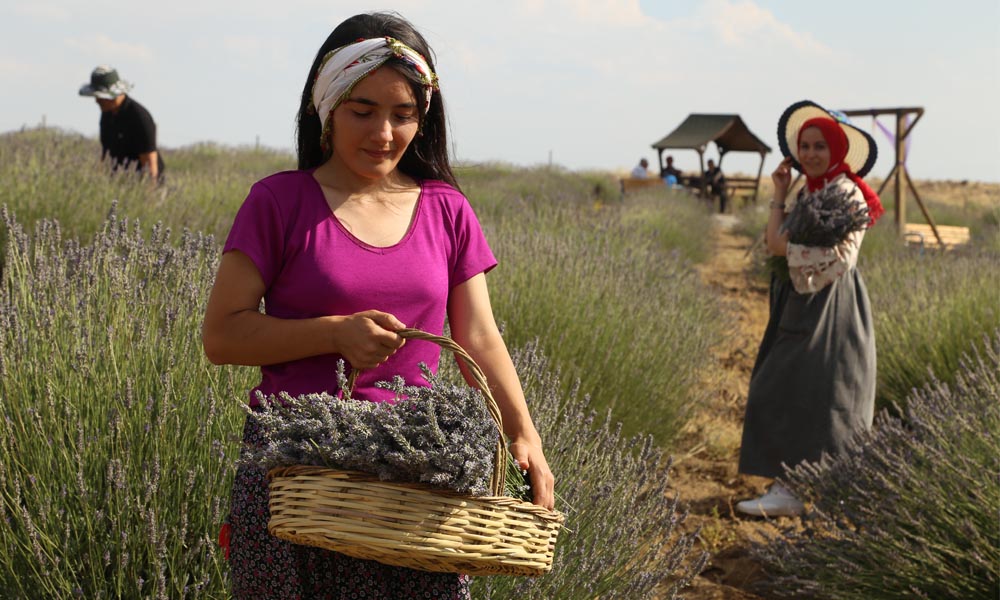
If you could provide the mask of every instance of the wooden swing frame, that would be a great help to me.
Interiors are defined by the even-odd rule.
[[[906,190],[909,189],[939,245],[944,247],[945,243],[939,230],[921,198],[907,170],[906,163],[907,150],[906,143],[913,129],[924,113],[924,107],[898,107],[899,108],[865,109],[843,110],[842,113],[849,117],[862,116],[869,116],[876,120],[878,116],[894,115],[896,124],[895,145],[895,162],[892,169],[881,185],[877,192],[879,196],[891,180],[895,199],[894,221],[899,235],[905,235],[907,223],[906,212]],[[917,116],[907,124],[907,118],[911,115]]]

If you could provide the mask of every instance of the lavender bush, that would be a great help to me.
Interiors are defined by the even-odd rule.
[[[864,229],[870,222],[867,207],[861,207],[853,201],[852,197],[857,188],[847,190],[832,182],[817,191],[799,198],[796,202],[782,226],[784,230],[788,232],[790,241],[798,244],[829,247],[842,243],[851,233]]]
[[[494,310],[510,344],[518,347],[539,339],[546,353],[565,375],[564,391],[569,394],[572,382],[579,379],[598,411],[610,410],[627,435],[653,434],[658,444],[668,445],[683,424],[687,411],[701,400],[703,374],[713,367],[710,349],[722,339],[718,299],[702,282],[687,256],[708,254],[693,247],[707,245],[710,216],[695,205],[664,201],[654,208],[649,196],[630,195],[625,201],[604,202],[570,174],[542,169],[520,172],[514,177],[498,172],[488,183],[476,180],[465,188],[482,219],[501,265],[488,276]],[[663,231],[646,227],[643,217],[658,211],[693,233],[675,245],[660,235]]]
[[[167,193],[100,172],[95,141],[42,129],[0,137],[0,203],[9,205],[0,233],[4,242],[0,283],[0,526],[0,590],[13,597],[73,598],[226,598],[226,567],[213,540],[227,511],[245,392],[256,384],[256,369],[209,366],[197,336],[218,255],[218,242],[189,230],[224,234],[251,180],[294,163],[288,157],[206,146],[169,151]],[[694,384],[719,333],[715,301],[686,259],[696,253],[671,249],[665,233],[629,216],[649,204],[609,198],[592,178],[511,169],[497,177],[487,168],[476,184],[465,186],[503,263],[490,280],[498,317],[506,323],[512,349],[540,337],[552,359],[518,359],[531,387],[547,381],[544,391],[529,392],[570,521],[557,549],[565,566],[537,581],[492,581],[494,599],[516,594],[561,598],[646,597],[661,579],[679,587],[696,569],[699,556],[673,526],[683,516],[659,469],[665,459],[645,431],[665,441],[680,425],[673,420],[698,396]],[[147,228],[108,212],[115,198],[122,213],[172,225]],[[696,231],[707,215],[664,210]],[[462,169],[459,177],[472,181],[479,169]]]
[[[552,572],[539,578],[488,577],[473,580],[474,598],[565,599],[621,598],[630,600],[674,598],[703,569],[708,554],[694,549],[696,533],[682,534],[679,529],[687,514],[671,485],[667,472],[668,460],[648,435],[625,437],[620,424],[596,412],[589,396],[582,395],[578,386],[565,394],[561,375],[536,342],[514,351],[513,357],[524,386],[527,399],[546,448],[546,457],[556,477],[557,509],[566,513],[567,523],[557,543]]]
[[[13,597],[74,598],[221,598],[227,595],[226,567],[214,539],[226,514],[241,421],[240,400],[256,379],[255,370],[210,366],[203,357],[197,334],[219,249],[211,238],[184,233],[175,246],[168,231],[156,226],[147,237],[138,225],[111,214],[90,245],[63,239],[58,223],[42,220],[29,236],[5,209],[4,226],[8,241],[0,290],[0,520],[0,589]],[[559,477],[560,509],[567,512],[571,527],[560,536],[556,571],[536,581],[488,579],[476,583],[493,598],[524,596],[540,598],[647,597],[664,580],[676,590],[698,571],[704,556],[692,551],[693,537],[680,535],[674,527],[685,517],[660,470],[665,460],[648,437],[625,438],[611,420],[596,423],[586,399],[564,393],[558,376],[536,348],[516,355],[550,460]]]
[[[894,405],[905,405],[913,390],[929,380],[931,371],[943,382],[951,382],[959,371],[961,358],[968,350],[969,343],[981,339],[981,332],[1000,328],[1000,255],[975,249],[962,253],[918,253],[898,245],[877,254],[862,255],[859,263],[868,285],[874,316],[879,365],[876,403],[879,408],[890,408]],[[876,233],[880,236],[894,236],[890,228]]]
[[[704,358],[722,336],[715,296],[702,285],[690,262],[708,256],[710,215],[686,199],[634,194],[621,201],[614,177],[599,173],[572,173],[555,168],[526,169],[496,165],[466,165],[456,171],[502,265],[490,275],[493,305],[514,346],[541,337],[553,361],[568,373],[567,382],[580,378],[597,408],[611,408],[628,433],[652,432],[660,444],[668,444],[681,425],[688,408],[698,403],[700,374],[713,365]],[[227,148],[207,144],[164,150],[168,167],[166,187],[154,188],[131,177],[110,177],[98,162],[99,146],[95,140],[50,129],[34,129],[0,136],[0,205],[7,204],[29,228],[39,219],[57,219],[71,236],[88,242],[99,229],[112,202],[116,199],[122,213],[148,223],[165,222],[176,237],[184,228],[223,238],[252,181],[276,171],[295,167],[292,155],[265,149]],[[589,364],[615,365],[599,371],[582,367]],[[618,402],[642,396],[643,402]]]
[[[0,594],[4,598],[188,598],[222,597],[227,573],[215,539],[227,511],[239,414],[232,390],[250,388],[249,372],[210,368],[201,351],[198,331],[205,298],[214,274],[216,246],[211,238],[182,232],[176,246],[167,241],[171,233],[158,226],[146,237],[137,225],[111,214],[89,245],[63,239],[58,222],[39,220],[30,236],[4,207],[2,226],[7,238],[0,287],[0,500]]]
[[[161,149],[167,166],[165,186],[154,186],[128,172],[111,173],[100,161],[101,150],[97,140],[48,127],[0,134],[0,206],[7,205],[30,230],[39,219],[58,220],[71,236],[86,242],[98,232],[112,203],[116,203],[122,214],[149,224],[162,222],[171,228],[173,237],[185,230],[198,231],[222,239],[227,234],[236,210],[254,181],[276,171],[295,168],[292,154],[263,149],[243,149],[201,144],[177,150]]]
[[[839,599],[995,599],[1000,581],[1000,541],[997,528],[1000,498],[1000,328],[986,344],[963,359],[953,385],[934,380],[912,394],[900,419],[882,411],[871,433],[860,437],[845,455],[800,466],[785,476],[797,494],[814,502],[814,514],[801,533],[790,532],[756,551],[777,574],[768,587],[777,595]]]
[[[278,466],[311,465],[370,473],[386,481],[420,483],[475,496],[489,495],[495,448],[500,434],[488,412],[480,392],[469,386],[443,382],[425,372],[431,387],[405,386],[399,378],[388,386],[396,392],[398,400],[393,404],[355,400],[348,396],[338,398],[325,394],[308,394],[294,398],[286,394],[261,399],[261,410],[252,413],[261,424],[267,441],[261,447],[245,453],[245,462],[267,470]],[[341,389],[347,389],[342,360],[338,372]],[[520,497],[520,490],[510,490],[510,496]]]

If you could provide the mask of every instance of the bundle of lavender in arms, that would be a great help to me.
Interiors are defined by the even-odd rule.
[[[867,206],[860,205],[852,199],[857,187],[846,189],[834,183],[830,183],[821,189],[799,197],[781,227],[782,232],[788,231],[790,243],[818,247],[834,247],[847,240],[851,233],[865,229],[870,221]],[[783,280],[789,280],[788,264],[785,256],[770,256],[767,260],[767,268]]]
[[[495,447],[499,433],[478,389],[442,382],[421,365],[430,387],[407,386],[400,377],[377,385],[395,392],[399,399],[393,404],[351,399],[346,393],[342,399],[325,393],[304,395],[294,398],[287,394],[261,398],[261,409],[251,412],[260,423],[267,441],[260,447],[245,449],[241,463],[266,470],[280,466],[311,465],[370,473],[385,481],[419,483],[474,496],[490,495],[489,480],[492,473]],[[526,501],[531,501],[531,493],[521,472],[508,453],[505,490],[507,495]],[[340,389],[347,390],[344,362],[340,360],[337,373]]]

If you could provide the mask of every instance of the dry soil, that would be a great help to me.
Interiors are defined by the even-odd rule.
[[[771,521],[744,517],[735,512],[735,502],[762,494],[769,480],[737,474],[738,455],[747,388],[757,349],[767,321],[768,302],[766,281],[753,274],[749,250],[754,240],[735,231],[736,218],[726,215],[716,215],[713,230],[715,252],[711,260],[701,268],[702,279],[722,297],[727,335],[715,352],[718,366],[704,381],[711,393],[682,434],[675,453],[671,476],[672,485],[689,508],[689,516],[684,526],[689,532],[700,526],[699,545],[711,554],[709,564],[681,595],[688,600],[756,600],[770,597],[757,586],[767,575],[749,553],[751,544],[777,534],[780,528],[800,526],[797,518],[780,518]]]

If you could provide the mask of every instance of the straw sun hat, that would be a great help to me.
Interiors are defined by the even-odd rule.
[[[111,67],[102,65],[95,68],[92,73],[90,78],[90,82],[80,87],[79,94],[82,96],[91,96],[108,100],[116,98],[119,95],[127,93],[132,87],[130,83],[119,78],[117,71]]]
[[[849,147],[844,161],[857,176],[862,177],[869,172],[874,165],[877,157],[877,149],[875,141],[869,134],[850,124],[846,116],[841,112],[828,110],[809,100],[804,100],[795,103],[788,107],[781,116],[778,123],[777,134],[780,150],[785,157],[791,157],[793,166],[802,173],[802,168],[797,156],[799,131],[803,123],[812,118],[821,117],[833,119],[846,134]]]

